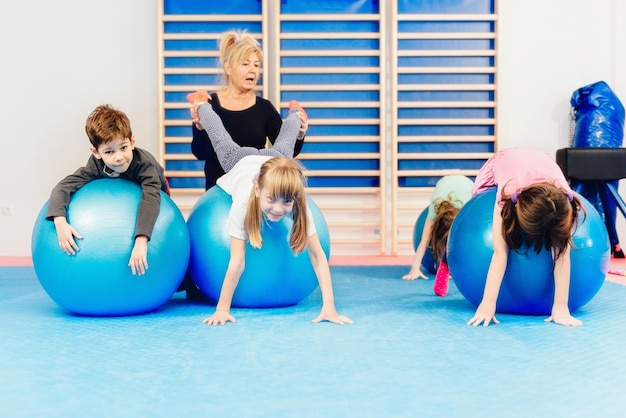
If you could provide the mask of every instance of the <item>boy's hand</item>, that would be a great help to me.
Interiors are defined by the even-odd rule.
[[[130,260],[128,264],[130,267],[133,275],[143,275],[148,268],[147,255],[147,251],[148,247],[147,244],[148,240],[146,236],[138,236],[135,240],[135,244],[132,251]]]
[[[79,248],[75,241],[74,236],[78,239],[82,239],[82,236],[69,224],[64,216],[58,216],[54,218],[54,223],[58,239],[59,245],[64,252],[69,255],[75,255]]]

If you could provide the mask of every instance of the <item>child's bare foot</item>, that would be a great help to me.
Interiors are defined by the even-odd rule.
[[[295,109],[300,112],[305,113],[306,113],[301,105],[296,101],[295,100],[291,100],[288,105],[288,109],[290,110]]]
[[[297,114],[300,119],[301,123],[297,138],[299,140],[303,140],[308,128],[308,116],[302,106],[295,100],[291,100],[288,105],[289,112],[296,110]]]
[[[192,104],[201,103],[207,103],[209,100],[209,96],[207,91],[205,90],[199,90],[194,93],[191,93],[186,96],[187,101]]]

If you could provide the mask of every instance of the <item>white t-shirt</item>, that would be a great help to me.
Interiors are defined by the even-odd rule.
[[[268,160],[275,157],[267,156],[251,155],[243,158],[227,173],[217,179],[216,184],[232,197],[232,205],[229,214],[229,232],[230,236],[243,240],[248,238],[243,225],[249,198],[256,179],[260,171],[261,166]],[[307,205],[307,216],[309,225],[308,232],[308,236],[314,235],[316,230],[312,214],[309,207]]]

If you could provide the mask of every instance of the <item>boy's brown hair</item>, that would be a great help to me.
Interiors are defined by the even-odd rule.
[[[132,133],[130,121],[126,114],[120,111],[115,109],[109,105],[102,105],[95,108],[87,118],[85,129],[88,137],[93,147],[97,150],[102,144],[106,144],[117,137],[132,139]]]

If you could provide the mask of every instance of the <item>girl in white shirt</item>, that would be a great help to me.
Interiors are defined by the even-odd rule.
[[[209,137],[226,174],[217,180],[217,184],[232,196],[233,202],[229,213],[230,259],[215,312],[202,322],[211,325],[223,325],[227,322],[237,322],[230,312],[234,292],[245,267],[246,240],[255,248],[262,248],[261,231],[265,222],[278,222],[287,215],[294,220],[288,243],[295,255],[307,249],[322,293],[322,307],[320,313],[312,322],[328,321],[339,324],[352,323],[351,319],[336,312],[330,270],[310,213],[306,205],[305,178],[301,165],[292,158],[294,145],[301,124],[298,112],[304,112],[295,100],[289,104],[290,111],[272,148],[261,149],[241,147],[232,140],[210,105],[207,92],[200,91],[188,96],[188,101],[197,106],[200,120]]]

